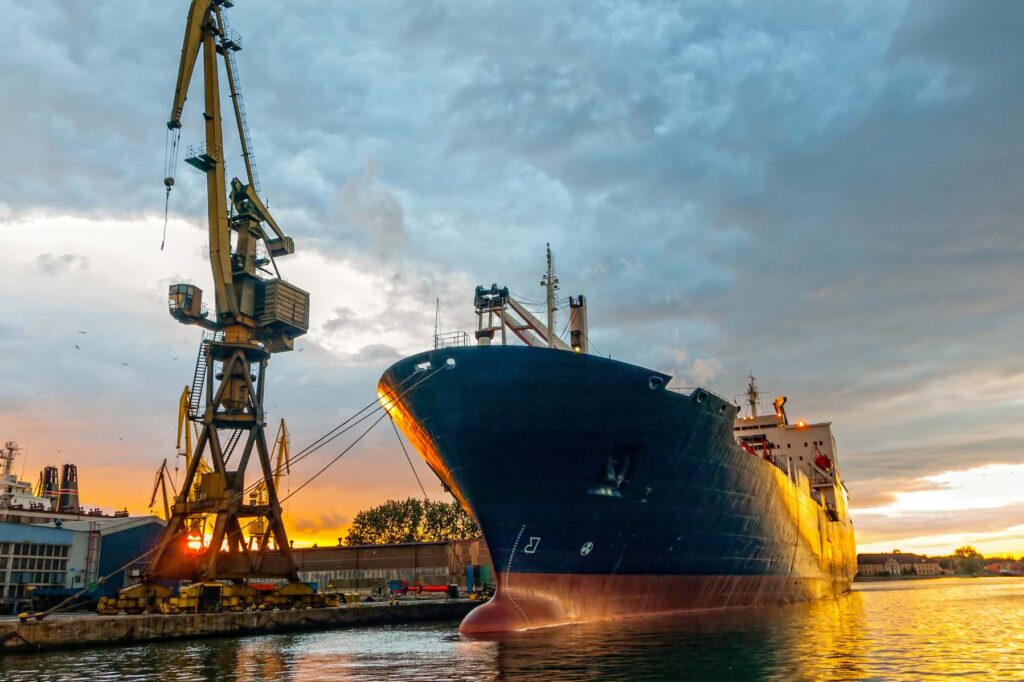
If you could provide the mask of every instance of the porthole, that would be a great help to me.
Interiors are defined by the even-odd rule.
[[[658,376],[651,376],[648,383],[650,390],[654,391],[663,388],[664,384],[663,378]]]

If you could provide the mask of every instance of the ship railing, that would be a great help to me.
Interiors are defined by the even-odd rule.
[[[469,345],[469,336],[468,332],[463,331],[449,332],[434,335],[434,348],[437,349],[447,348],[464,347]]]
[[[670,385],[665,388],[671,391],[683,394],[688,396],[699,390],[711,395],[726,403],[730,403],[733,402],[714,391],[702,386],[676,386]]]

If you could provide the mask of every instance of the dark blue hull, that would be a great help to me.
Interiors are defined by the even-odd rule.
[[[394,391],[393,417],[428,463],[479,521],[507,599],[515,597],[511,576],[524,583],[520,604],[537,602],[547,614],[543,623],[632,614],[639,601],[614,591],[643,589],[694,590],[716,578],[731,594],[669,595],[659,603],[671,608],[712,607],[816,597],[847,590],[855,570],[853,532],[843,508],[838,521],[830,521],[809,494],[775,466],[738,448],[732,433],[737,408],[708,391],[679,394],[665,388],[671,378],[651,370],[595,356],[519,346],[495,346],[436,350],[407,358],[391,367],[381,378],[381,392]],[[593,604],[563,603],[589,599]]]

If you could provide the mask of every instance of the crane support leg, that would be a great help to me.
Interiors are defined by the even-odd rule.
[[[203,415],[203,425],[192,460],[168,522],[146,571],[148,580],[183,579],[197,581],[203,580],[278,577],[296,580],[297,575],[284,525],[266,438],[262,400],[269,351],[260,345],[211,340],[206,346],[210,401]],[[257,482],[266,489],[265,504],[249,504],[244,474],[254,450],[259,461]],[[222,445],[221,431],[243,431],[246,444],[230,468]],[[213,471],[202,475],[198,499],[190,500],[188,495],[199,472],[199,464],[208,448]],[[214,518],[211,537],[199,539],[187,537],[196,520]],[[256,543],[245,540],[247,533],[260,539]]]

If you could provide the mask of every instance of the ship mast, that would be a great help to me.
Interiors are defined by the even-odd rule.
[[[547,269],[546,273],[542,278],[541,285],[546,288],[547,325],[548,335],[547,341],[549,347],[555,347],[554,314],[556,307],[555,291],[558,289],[558,279],[554,272],[553,258],[549,242],[546,246]]]
[[[752,373],[749,373],[749,380],[747,392],[747,395],[751,411],[752,417],[757,418],[757,403],[759,398],[759,394],[756,383],[756,379]]]
[[[0,452],[0,457],[3,461],[3,475],[7,476],[12,474],[13,464],[15,458],[18,450],[20,449],[15,441],[9,441],[4,444],[4,450]]]

